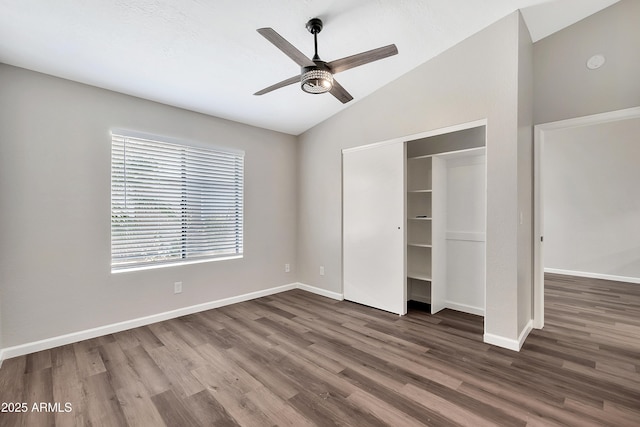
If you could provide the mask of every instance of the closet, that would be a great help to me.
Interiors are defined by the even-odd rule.
[[[435,313],[445,308],[483,315],[485,302],[486,159],[484,126],[477,126],[403,142],[397,141],[343,151],[343,286],[345,299],[399,314],[405,314],[409,306]]]
[[[448,308],[480,315],[484,315],[486,192],[485,167],[485,147],[481,147],[429,155],[407,156],[407,250],[407,300],[433,313]]]

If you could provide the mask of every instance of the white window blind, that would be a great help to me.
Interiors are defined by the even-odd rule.
[[[203,148],[112,133],[111,186],[111,269],[115,271],[141,267],[202,261],[212,259],[242,256],[243,251],[243,185],[244,153],[215,149]]]

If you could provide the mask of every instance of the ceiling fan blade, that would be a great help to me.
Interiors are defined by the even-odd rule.
[[[300,83],[300,76],[296,75],[266,88],[254,93],[254,95],[262,95],[277,89],[296,83]]]
[[[332,88],[330,91],[331,94],[344,104],[352,100],[353,98],[334,78]]]
[[[271,28],[261,28],[256,31],[259,33],[289,57],[301,67],[309,66],[313,66],[315,65],[313,61],[307,57],[295,47]]]
[[[397,47],[393,44],[357,54],[326,63],[334,74],[359,66],[385,58],[391,56],[396,55],[398,52]]]

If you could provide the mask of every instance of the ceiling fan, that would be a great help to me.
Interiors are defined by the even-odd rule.
[[[307,22],[306,28],[314,37],[314,55],[311,60],[271,28],[261,28],[257,30],[264,37],[289,57],[301,67],[301,73],[259,91],[253,95],[262,95],[272,91],[295,83],[300,82],[302,90],[308,93],[316,94],[329,92],[340,101],[345,104],[354,98],[334,79],[333,75],[346,70],[398,54],[398,50],[394,44],[378,48],[329,62],[322,61],[318,55],[317,42],[317,36],[323,28],[323,24],[320,18],[313,18]]]

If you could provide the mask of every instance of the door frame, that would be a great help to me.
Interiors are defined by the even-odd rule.
[[[545,140],[551,132],[577,127],[587,126],[628,119],[640,118],[640,106],[624,109],[540,124],[534,126],[534,228],[533,269],[534,274],[533,301],[533,328],[542,329],[544,325],[544,244],[543,240],[544,232],[544,207],[543,178],[544,166],[543,161]]]

